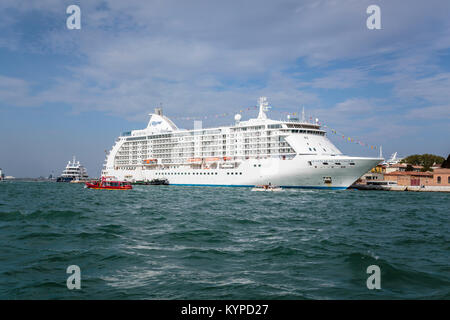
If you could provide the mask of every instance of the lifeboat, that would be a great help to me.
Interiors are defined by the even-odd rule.
[[[128,190],[132,189],[132,185],[128,182],[122,181],[106,181],[103,177],[100,181],[88,182],[85,185],[86,188],[93,189],[115,190]]]
[[[147,160],[143,160],[144,164],[155,164],[157,163],[157,159],[145,159]]]

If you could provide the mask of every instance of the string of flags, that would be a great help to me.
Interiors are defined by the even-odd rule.
[[[171,117],[172,119],[179,120],[204,120],[232,116],[238,113],[240,114],[245,113],[249,111],[256,110],[260,107],[256,106],[251,106],[243,108],[236,112],[230,112],[220,113],[212,115],[200,116],[176,117]],[[349,137],[338,131],[328,126],[324,123],[320,121],[316,123],[324,128],[328,128],[331,132],[333,134],[341,138],[347,142],[359,144],[361,146],[366,147],[373,150],[377,150],[377,146],[368,144],[352,137]],[[289,112],[277,110],[271,110],[284,115],[297,116],[299,112]],[[310,122],[313,122],[314,119],[311,115],[309,118]]]
[[[370,149],[374,150],[378,149],[376,145],[371,145],[361,141],[352,137],[348,137],[346,136],[342,133],[337,131],[338,130],[333,129],[326,125],[322,122],[318,122],[323,128],[327,128],[330,129],[331,133],[342,138],[344,140],[351,143],[355,143],[360,145],[364,147],[370,148]],[[309,118],[312,119],[312,117]]]

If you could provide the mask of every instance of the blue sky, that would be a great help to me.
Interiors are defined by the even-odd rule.
[[[367,1],[363,0],[295,1],[139,1],[135,0],[87,1],[42,0],[38,1],[2,0],[0,5],[0,166],[6,174],[20,177],[59,174],[73,154],[79,158],[92,176],[98,176],[104,159],[104,149],[110,149],[119,132],[146,127],[149,112],[161,103],[168,117],[198,116],[237,111],[256,104],[258,96],[267,96],[273,108],[271,114],[277,119],[282,111],[295,112],[304,105],[308,116],[317,117],[331,128],[371,145],[382,145],[385,157],[396,151],[401,155],[432,152],[446,157],[450,150],[450,18],[450,1]],[[379,152],[329,136],[345,154],[372,156]],[[66,8],[73,3],[81,7],[81,30],[68,30]],[[366,8],[373,3],[381,7],[381,30],[368,30]],[[205,120],[203,126],[231,124],[233,116]],[[193,122],[174,119],[180,128],[191,128]],[[253,111],[244,114],[244,119],[257,114]]]

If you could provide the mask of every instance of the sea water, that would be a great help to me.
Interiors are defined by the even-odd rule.
[[[78,184],[41,182],[1,182],[0,187],[0,298],[5,299],[450,299],[450,236],[449,219],[450,195],[446,193],[402,192],[342,190],[286,190],[282,192],[253,192],[248,188],[157,186],[137,186],[128,191],[90,190]],[[381,289],[369,290],[367,268],[374,265],[380,268]],[[69,290],[67,268],[72,265],[79,266],[81,289]]]

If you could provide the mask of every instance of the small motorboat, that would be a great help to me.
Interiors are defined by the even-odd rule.
[[[150,185],[169,185],[169,181],[166,179],[153,179],[150,181]]]
[[[276,192],[282,191],[284,190],[280,187],[269,184],[267,185],[257,185],[250,190],[253,191],[259,191]]]
[[[149,185],[150,183],[149,181],[141,180],[137,180],[139,181],[135,181],[130,184],[134,185]]]
[[[95,189],[114,190],[128,190],[132,189],[132,185],[128,182],[122,181],[106,181],[103,177],[100,181],[86,182],[85,187],[89,188],[90,189]]]

